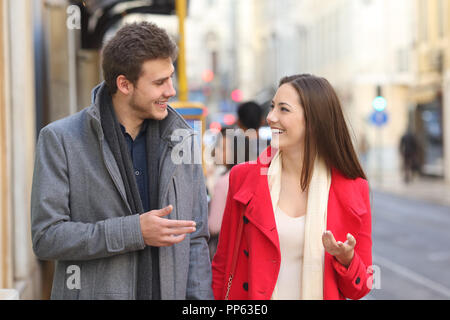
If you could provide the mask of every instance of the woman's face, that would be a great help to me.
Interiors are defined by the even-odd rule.
[[[290,84],[286,83],[279,87],[272,101],[271,111],[269,113],[267,117],[267,121],[272,131],[272,146],[281,150],[287,150],[293,148],[302,148],[304,143],[306,126],[303,107],[301,106],[299,97],[295,89]]]

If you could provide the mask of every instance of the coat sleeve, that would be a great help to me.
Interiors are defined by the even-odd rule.
[[[366,211],[365,213],[361,215],[361,228],[359,233],[355,236],[356,242],[354,256],[351,263],[348,268],[347,268],[342,265],[333,257],[333,266],[338,275],[338,287],[345,297],[354,300],[360,299],[369,293],[372,287],[373,278],[372,257],[371,215],[371,211],[369,193],[369,189],[367,181],[361,179],[360,189],[361,195],[364,200]]]
[[[87,260],[101,258],[137,250],[143,249],[145,246],[140,227],[139,215],[135,215],[113,218],[93,223],[71,222],[70,204],[69,199],[70,194],[69,173],[65,147],[61,139],[51,127],[47,126],[41,130],[36,148],[35,165],[32,185],[31,206],[31,228],[33,249],[37,257],[44,260]]]
[[[192,183],[193,191],[193,217],[196,224],[196,231],[190,235],[190,249],[189,270],[187,288],[186,299],[191,300],[214,300],[211,285],[211,263],[209,253],[208,241],[209,237],[208,224],[208,210],[206,190],[202,166],[199,164],[193,164],[193,179]],[[197,139],[193,136],[193,140],[192,145],[194,149],[193,152],[198,152],[194,150],[199,147],[197,143]]]

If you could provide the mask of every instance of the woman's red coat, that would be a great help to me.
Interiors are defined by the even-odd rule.
[[[230,183],[217,251],[212,263],[213,273],[213,290],[215,298],[224,300],[231,267],[231,263],[241,211],[244,210],[244,225],[243,234],[238,253],[236,269],[229,295],[229,299],[241,300],[252,299],[262,300],[271,298],[277,280],[281,257],[278,237],[267,179],[267,172],[270,162],[270,148],[266,150],[268,156],[259,158],[257,163],[246,163],[235,166],[230,173]],[[347,233],[351,233],[356,238],[356,244],[354,257],[348,269],[343,266],[330,254],[325,253],[323,298],[327,300],[346,299],[359,299],[365,296],[372,288],[371,221],[371,213],[368,184],[366,180],[359,178],[352,180],[345,177],[334,168],[332,172],[327,211],[327,230],[331,230],[336,240],[345,242]]]

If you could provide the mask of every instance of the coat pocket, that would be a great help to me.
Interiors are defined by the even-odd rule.
[[[93,299],[107,299],[108,295],[110,298],[117,297],[114,299],[131,298],[135,289],[133,284],[136,277],[132,254],[120,254],[108,258],[100,259],[97,261]]]

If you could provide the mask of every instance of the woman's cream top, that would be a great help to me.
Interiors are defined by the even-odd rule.
[[[301,300],[302,273],[304,245],[305,223],[305,215],[298,217],[290,217],[277,206],[275,213],[275,217],[279,239],[281,255],[281,263],[277,281],[272,297],[273,300]]]

